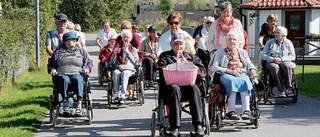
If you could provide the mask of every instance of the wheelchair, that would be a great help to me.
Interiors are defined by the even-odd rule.
[[[226,105],[227,101],[226,96],[226,92],[223,85],[220,80],[221,73],[217,72],[216,72],[209,87],[209,94],[210,100],[209,98],[208,113],[209,117],[210,125],[215,125],[218,130],[223,127],[222,126],[222,120],[227,118],[226,117]],[[258,105],[257,97],[258,91],[262,91],[264,87],[260,87],[263,86],[261,81],[260,80],[259,84],[253,84],[253,88],[250,93],[250,97],[249,106],[251,114],[249,121],[249,125],[254,125],[254,129],[257,129],[259,126],[260,111]]]
[[[113,70],[113,66],[111,65],[109,65],[106,69],[105,67],[100,61],[98,64],[98,83],[101,87],[105,84],[103,83],[107,83],[111,81],[112,81],[112,77],[108,77],[104,72],[108,71],[112,71]]]
[[[137,96],[137,100],[138,100],[140,105],[144,104],[145,100],[144,99],[144,88],[143,73],[143,69],[140,64],[138,65],[136,65],[136,73],[131,76],[130,76],[129,80],[128,85],[135,84],[135,87],[132,88],[135,90]],[[108,81],[107,82],[107,104],[110,108],[112,104],[117,104],[113,101],[114,99],[115,92],[113,90],[113,81],[112,79]],[[128,88],[126,87],[120,87],[123,88]]]
[[[156,81],[150,82],[146,80],[146,74],[147,76],[146,72],[147,74],[146,69],[147,71],[144,59],[142,62],[142,68],[143,72],[142,70],[143,73],[142,78],[144,85],[144,90],[153,89],[154,89],[157,84]],[[154,79],[155,79],[157,78],[159,73],[158,74],[157,68],[154,68],[154,75],[155,73]]]
[[[56,125],[58,116],[62,116],[60,110],[61,112],[61,105],[63,101],[61,96],[60,93],[61,91],[58,86],[56,78],[57,76],[52,77],[52,78],[54,85],[52,93],[50,96],[49,101],[50,121],[53,125],[54,126]],[[89,76],[83,75],[82,74],[84,81],[84,92],[83,96],[82,103],[81,117],[85,117],[88,118],[88,124],[90,125],[92,124],[93,114],[92,99],[91,90],[91,86],[89,80],[88,81]],[[74,91],[73,90],[69,84],[68,92],[67,90],[67,97],[69,102],[70,100],[70,98],[73,105],[74,106],[78,104],[72,102],[77,102],[77,98]],[[73,115],[68,115],[71,116]]]
[[[169,121],[166,120],[169,118],[168,109],[169,109],[164,100],[160,98],[160,92],[158,88],[158,107],[157,105],[156,108],[152,110],[151,123],[151,136],[154,137],[156,136],[156,130],[158,126],[158,128],[160,136],[166,136],[168,135],[169,125]],[[200,89],[201,94],[201,98],[202,114],[203,114],[202,119],[202,127],[206,135],[209,136],[210,134],[210,126],[207,107],[208,109],[208,104],[207,102],[208,96],[206,84],[206,79],[204,78],[200,78],[202,79],[197,79],[197,84]],[[191,115],[190,110],[188,110],[189,104],[184,102],[181,102],[181,107],[180,109],[181,111]],[[157,86],[159,89],[160,85],[159,79],[158,81],[158,86]],[[191,136],[194,133],[190,132]]]
[[[273,90],[274,86],[275,88],[276,86],[273,82],[270,72],[266,69],[266,61],[262,60],[262,79],[265,86],[264,94],[263,95],[263,99],[265,104],[268,103],[269,98],[283,98],[283,97],[279,97],[275,95],[274,96]],[[293,95],[289,96],[287,96],[284,98],[292,98],[293,103],[297,103],[298,99],[298,88],[296,76],[294,73],[294,66],[292,70],[292,82],[291,80],[292,87],[292,91]]]

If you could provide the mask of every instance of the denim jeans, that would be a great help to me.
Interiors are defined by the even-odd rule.
[[[79,74],[70,75],[62,74],[58,74],[57,81],[58,87],[59,85],[60,91],[58,91],[62,93],[62,98],[65,99],[67,98],[67,92],[70,87],[76,94],[79,99],[82,99],[83,95],[84,86],[84,82],[83,77]]]

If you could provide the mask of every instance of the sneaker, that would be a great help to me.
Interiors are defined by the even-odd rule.
[[[169,131],[168,137],[178,137],[179,135],[179,133],[178,128],[176,128],[174,129]]]
[[[289,96],[294,96],[294,94],[291,89],[286,89],[285,91],[288,97]]]
[[[132,99],[135,100],[137,99],[137,96],[135,94]]]
[[[124,102],[124,98],[120,98],[120,99],[119,103],[122,104],[126,103]]]
[[[120,102],[120,98],[118,97],[117,96],[114,100],[114,103],[119,103]]]
[[[286,96],[286,92],[285,91],[281,91],[279,97],[281,97],[285,98]]]
[[[75,114],[74,115],[78,117],[82,116],[81,115],[81,110],[83,109],[79,108],[76,108],[75,110]]]
[[[231,111],[227,113],[226,116],[230,119],[235,120],[239,120],[240,118],[238,116],[235,112],[236,111]]]
[[[198,137],[204,137],[205,135],[205,134],[201,126],[202,125],[197,125],[199,126],[195,126],[195,136]]]
[[[246,120],[250,119],[250,111],[249,110],[245,110],[242,115],[242,117],[241,115],[242,120]]]
[[[128,100],[132,100],[133,99],[132,95],[129,95],[128,98]]]

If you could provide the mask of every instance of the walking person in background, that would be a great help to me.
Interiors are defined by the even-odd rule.
[[[261,26],[261,30],[259,34],[258,43],[260,47],[259,57],[258,66],[258,70],[261,70],[262,68],[262,64],[261,60],[262,52],[261,52],[263,49],[267,41],[271,39],[275,38],[274,32],[275,32],[277,25],[278,20],[278,16],[275,14],[269,14],[267,18],[267,23],[265,23]]]
[[[103,29],[99,30],[98,35],[97,33],[96,44],[99,46],[100,50],[105,46],[108,45],[108,41],[111,36],[118,36],[117,32],[112,28],[110,26],[110,21],[106,19],[102,21],[102,23]]]
[[[49,31],[46,36],[46,52],[47,52],[49,56],[51,56],[56,48],[63,43],[63,36],[67,31],[68,33],[67,26],[68,18],[66,14],[62,13],[58,13],[54,15],[55,19],[55,23],[56,27],[55,29]]]
[[[159,56],[162,52],[171,50],[170,43],[172,33],[173,34],[177,32],[181,32],[185,37],[185,44],[186,46],[184,50],[189,53],[195,55],[196,51],[195,50],[194,44],[195,46],[195,40],[185,31],[181,29],[180,29],[182,25],[183,20],[181,14],[178,12],[172,12],[167,18],[167,23],[169,24],[169,28],[171,28],[166,32],[162,34],[159,40],[159,45],[157,49],[157,56]]]
[[[209,49],[208,51],[206,44],[207,43],[205,43],[208,38],[208,33],[210,29],[211,24],[216,20],[213,17],[209,16],[207,17],[206,18],[204,22],[205,26],[206,27],[202,28],[201,32],[202,36],[198,36],[199,38],[199,40],[197,50],[197,55],[201,60],[205,67],[207,68],[210,60],[211,52],[209,52],[213,50],[214,49]]]
[[[212,53],[218,49],[220,48],[225,49],[227,46],[226,42],[226,38],[227,34],[231,31],[237,31],[240,37],[239,42],[239,48],[243,48],[245,40],[244,41],[243,28],[241,22],[233,17],[232,15],[233,13],[233,9],[231,4],[229,1],[225,1],[220,4],[220,17],[211,25],[208,36],[207,42],[206,44],[208,49],[211,50]]]
[[[85,33],[81,31],[81,27],[80,24],[75,24],[75,29],[74,29],[76,32],[77,36],[79,39],[79,41],[78,41],[80,44],[82,48],[86,49],[85,40]]]
[[[195,40],[197,36],[201,37],[202,35],[202,31],[201,33],[202,30],[205,26],[204,21],[205,21],[207,17],[205,16],[201,16],[199,20],[199,25],[195,30],[192,37],[193,37]]]

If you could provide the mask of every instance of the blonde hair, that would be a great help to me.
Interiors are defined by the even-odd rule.
[[[68,21],[67,26],[66,28],[72,30],[76,29],[75,28],[75,26],[73,22],[72,21]]]
[[[274,21],[278,22],[278,16],[275,14],[272,14],[268,15],[266,22],[267,21],[268,22],[270,20],[276,20]]]
[[[121,27],[122,30],[123,26],[126,26],[126,29],[128,29],[132,30],[132,23],[131,22],[127,20],[123,20],[120,27]]]
[[[80,31],[81,31],[81,26],[79,24],[75,24],[75,28],[74,26],[75,30]]]
[[[177,12],[175,11],[171,13],[167,18],[167,23],[168,23],[174,18],[176,18],[182,23],[183,20],[181,15],[180,12]]]

